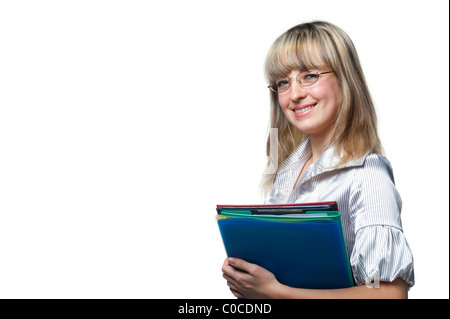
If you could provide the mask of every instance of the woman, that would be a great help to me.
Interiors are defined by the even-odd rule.
[[[271,94],[271,127],[278,129],[278,158],[269,157],[268,167],[276,163],[282,163],[276,172],[270,175],[265,183],[268,190],[265,204],[304,202],[337,201],[341,214],[343,229],[353,273],[357,286],[349,288],[324,290],[304,289],[288,287],[278,282],[272,273],[257,265],[232,257],[225,260],[222,270],[228,285],[235,296],[242,298],[406,298],[409,288],[414,285],[413,257],[402,230],[400,215],[401,209],[401,199],[396,189],[390,164],[382,155],[382,148],[377,132],[375,111],[355,49],[351,40],[341,29],[327,22],[317,21],[298,25],[287,31],[275,41],[268,54],[265,68]],[[271,149],[269,136],[267,151]]]

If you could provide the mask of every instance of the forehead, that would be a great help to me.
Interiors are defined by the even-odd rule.
[[[298,70],[302,72],[309,70],[314,70],[326,68],[330,68],[329,58],[327,59],[325,50],[312,39],[302,39],[292,37],[288,37],[275,42],[267,57],[266,64],[266,74],[270,82],[278,78],[285,77],[294,70]]]

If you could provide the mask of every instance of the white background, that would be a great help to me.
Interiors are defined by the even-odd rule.
[[[269,101],[263,69],[266,52],[277,36],[296,24],[316,19],[328,20],[344,28],[356,45],[379,114],[379,130],[404,203],[402,215],[404,230],[415,257],[416,286],[410,290],[410,298],[448,298],[449,187],[448,0],[417,1],[182,1],[0,1],[0,298],[233,298],[220,274],[225,255],[215,218],[215,204],[262,203],[262,198],[258,188],[265,161],[264,147],[268,126]]]

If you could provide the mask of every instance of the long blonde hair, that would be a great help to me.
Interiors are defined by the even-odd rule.
[[[335,122],[334,135],[330,141],[337,148],[343,151],[343,156],[339,164],[343,164],[354,158],[360,157],[371,151],[382,154],[382,147],[377,131],[377,119],[374,107],[359,60],[356,50],[351,40],[345,32],[333,24],[322,21],[315,21],[298,25],[290,29],[283,34],[274,42],[267,55],[265,66],[266,78],[270,85],[274,85],[277,78],[285,77],[293,70],[329,69],[333,70],[339,82],[341,90],[341,100]],[[271,92],[270,128],[278,128],[278,159],[270,158],[270,135],[267,142],[268,167],[273,165],[274,161],[281,164],[306,136],[288,122],[280,107],[277,93]],[[262,185],[265,191],[269,190],[275,180],[276,172],[266,175]]]

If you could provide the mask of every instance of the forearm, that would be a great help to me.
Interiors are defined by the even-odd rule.
[[[272,295],[277,299],[406,299],[408,296],[408,288],[406,283],[402,279],[398,278],[391,283],[385,282],[381,282],[379,288],[370,288],[366,286],[357,286],[348,288],[336,289],[302,289],[289,287],[281,284],[275,288]]]

